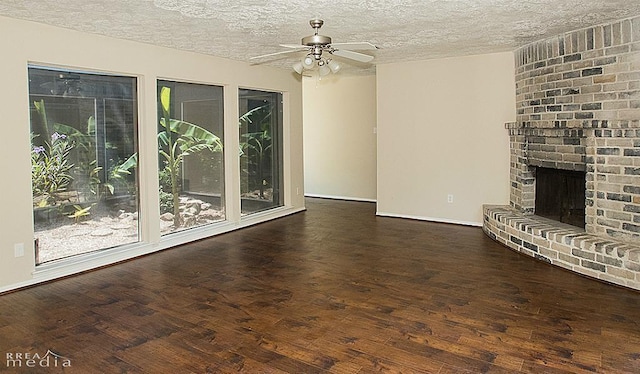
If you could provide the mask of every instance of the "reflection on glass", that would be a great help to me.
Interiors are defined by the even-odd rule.
[[[163,235],[220,221],[225,219],[224,199],[223,130],[223,87],[168,81],[158,81],[158,128],[161,229]]]
[[[137,123],[136,78],[100,75],[88,73],[29,67],[29,96],[32,148],[31,154],[36,264],[139,241],[138,215],[137,146]]]
[[[280,93],[241,89],[239,95],[239,106],[241,115],[239,120],[240,132],[241,206],[243,215],[262,211],[283,205],[283,197],[281,192],[282,176],[282,94]]]

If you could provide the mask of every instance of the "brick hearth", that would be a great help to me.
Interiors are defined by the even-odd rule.
[[[585,275],[612,283],[640,290],[640,247],[590,234],[573,226],[534,215],[525,215],[510,206],[497,206],[485,205],[483,230],[493,239],[519,252],[560,267]]]

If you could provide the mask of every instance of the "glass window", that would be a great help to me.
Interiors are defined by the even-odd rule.
[[[282,186],[282,94],[280,93],[241,89],[239,93],[239,106],[241,115],[239,120],[240,132],[241,200],[242,215],[254,213],[283,205]]]
[[[224,197],[223,128],[223,88],[218,86],[166,81],[158,81],[158,131],[161,232],[165,234],[217,222],[225,219]]]
[[[137,83],[134,77],[95,74],[29,66],[29,96],[32,150],[31,154],[36,264],[139,241],[138,214],[137,147]]]

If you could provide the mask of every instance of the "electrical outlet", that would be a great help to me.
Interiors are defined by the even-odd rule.
[[[19,257],[23,257],[24,255],[24,243],[18,243],[14,244],[14,257],[18,258]]]
[[[454,199],[454,196],[452,194],[448,194],[447,197],[447,202],[449,203],[453,203]]]

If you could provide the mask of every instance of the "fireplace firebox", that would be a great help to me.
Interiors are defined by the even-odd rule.
[[[535,177],[536,181],[535,190],[535,214],[541,216],[585,229],[585,172],[539,167],[535,168]]]

